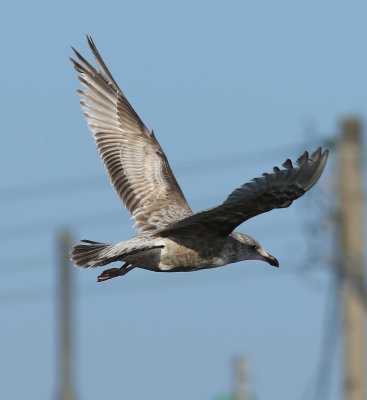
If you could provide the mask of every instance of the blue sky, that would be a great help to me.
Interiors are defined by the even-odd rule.
[[[76,74],[67,58],[72,55],[70,44],[91,60],[84,34],[91,35],[114,77],[149,129],[153,129],[192,208],[197,211],[220,203],[236,187],[289,158],[295,159],[306,149],[311,150],[337,137],[341,118],[351,114],[366,120],[366,70],[367,4],[362,1],[293,2],[195,1],[104,1],[25,2],[3,1],[0,14],[2,60],[1,73],[2,146],[0,150],[2,175],[0,196],[2,221],[0,228],[2,277],[0,296],[1,319],[0,364],[2,398],[17,399],[25,396],[39,400],[54,398],[58,388],[57,349],[57,234],[64,226],[71,229],[75,237],[103,241],[120,241],[135,234],[129,217],[109,184],[78,104]],[[247,222],[238,229],[254,237],[281,262],[279,271],[257,261],[231,265],[225,268],[186,274],[159,274],[135,270],[123,278],[97,285],[96,278],[100,271],[73,270],[77,295],[75,302],[75,380],[78,399],[200,399],[211,400],[232,390],[231,363],[237,354],[247,358],[251,371],[250,388],[257,400],[311,398],[322,349],[322,339],[333,304],[333,275],[328,261],[333,251],[329,217],[335,205],[333,198],[338,163],[333,153],[318,186],[288,209],[274,211]],[[339,399],[340,340],[336,343],[326,398]],[[336,326],[329,340],[338,340],[338,321],[331,319]]]

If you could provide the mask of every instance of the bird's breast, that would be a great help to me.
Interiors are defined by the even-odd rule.
[[[198,270],[202,269],[219,267],[227,264],[230,259],[230,251],[227,247],[225,241],[221,240],[206,241],[202,240],[194,240],[171,238],[164,238],[164,247],[161,252],[161,257],[158,270],[167,272],[190,271]]]

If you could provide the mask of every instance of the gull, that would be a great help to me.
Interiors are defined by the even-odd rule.
[[[306,151],[294,164],[287,158],[282,169],[274,167],[272,173],[266,173],[234,190],[222,204],[196,213],[192,211],[171,169],[166,156],[152,131],[150,132],[132,107],[108,70],[91,37],[87,36],[87,40],[98,67],[94,68],[82,55],[73,48],[77,61],[71,58],[83,88],[76,91],[82,96],[80,102],[89,127],[93,133],[98,151],[116,192],[135,221],[134,227],[140,230],[139,234],[127,240],[113,244],[85,240],[73,247],[71,254],[76,266],[91,268],[103,266],[116,261],[123,262],[121,267],[104,270],[98,277],[99,282],[124,275],[136,267],[157,272],[193,271],[224,266],[228,264],[246,260],[261,260],[279,268],[278,260],[264,250],[258,241],[245,234],[233,231],[237,226],[251,218],[274,209],[287,207],[315,185],[323,171],[328,157],[328,150],[322,151],[320,147],[310,155]]]

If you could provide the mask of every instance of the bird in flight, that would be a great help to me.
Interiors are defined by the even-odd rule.
[[[328,157],[328,150],[322,151],[320,147],[310,155],[306,152],[293,164],[288,158],[282,168],[274,167],[273,171],[242,185],[233,191],[222,204],[193,214],[171,169],[166,156],[152,131],[150,132],[128,101],[107,68],[91,37],[87,36],[88,43],[98,66],[98,70],[73,48],[77,61],[71,58],[83,88],[77,92],[81,95],[81,103],[89,128],[93,133],[98,151],[115,190],[134,220],[140,234],[124,241],[112,244],[85,240],[73,247],[71,254],[76,266],[91,268],[102,266],[118,261],[123,262],[121,267],[104,270],[98,277],[99,282],[124,275],[136,267],[158,272],[192,271],[223,266],[245,260],[262,260],[276,267],[280,266],[277,259],[265,251],[257,241],[248,235],[233,231],[237,226],[251,218],[274,209],[287,207],[315,185],[323,171]]]

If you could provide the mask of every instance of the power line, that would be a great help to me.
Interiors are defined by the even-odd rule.
[[[90,191],[102,188],[107,186],[106,175],[100,174],[91,176],[65,178],[54,181],[37,183],[15,187],[10,187],[0,190],[0,203],[29,200],[30,199],[39,197]],[[220,170],[228,169],[239,166],[255,165],[263,161],[264,158],[268,158],[276,153],[284,152],[285,148],[292,152],[296,148],[304,148],[306,145],[291,145],[287,147],[282,146],[277,148],[257,150],[249,152],[234,152],[229,154],[218,156],[210,156],[194,160],[186,160],[175,164],[176,169],[182,175],[197,173],[200,171],[221,169]],[[307,143],[307,147],[311,144]]]
[[[325,315],[324,319],[325,323],[324,332],[321,344],[321,354],[317,374],[315,389],[315,399],[325,400],[328,399],[328,392],[330,384],[330,378],[332,371],[332,367],[333,365],[332,360],[335,355],[335,351],[337,343],[340,322],[338,317],[339,313],[338,295],[338,291],[340,287],[340,278],[336,276],[336,280],[332,278],[331,289],[327,293],[328,301],[329,305],[325,309]]]
[[[339,188],[339,208],[333,214],[337,242],[334,246],[333,254],[337,253],[338,257],[334,258],[333,285],[333,296],[328,298],[331,310],[326,307],[325,325],[321,349],[321,354],[315,380],[314,399],[328,399],[330,375],[332,370],[332,360],[340,328],[338,315],[343,312],[343,324],[345,332],[344,343],[344,396],[349,399],[365,399],[364,360],[365,356],[364,347],[364,334],[363,334],[365,314],[367,307],[366,287],[363,275],[363,259],[362,208],[361,167],[360,158],[361,154],[360,127],[359,121],[355,119],[345,119],[342,126],[342,136],[339,142],[339,187],[334,187],[334,192]],[[338,306],[341,298],[343,302],[343,307]]]
[[[327,400],[329,392],[330,378],[332,370],[332,359],[335,355],[335,348],[337,344],[339,329],[338,323],[340,322],[338,317],[339,313],[338,294],[340,282],[340,275],[334,273],[340,270],[334,266],[339,264],[341,259],[334,257],[335,249],[338,245],[339,238],[336,234],[335,215],[335,210],[332,210],[334,224],[329,229],[332,252],[332,256],[328,259],[324,257],[324,263],[330,264],[333,269],[329,268],[329,287],[326,291],[325,305],[320,344],[320,351],[316,365],[309,382],[304,391],[302,399]],[[321,230],[322,225],[318,219],[318,228],[315,234],[307,236],[313,241],[310,242],[309,251],[315,261],[322,260],[322,254],[326,253],[325,244],[326,236],[325,229]],[[320,211],[322,215],[327,215],[330,208],[330,203],[328,204],[322,204]],[[338,205],[331,203],[333,209]],[[308,232],[311,233],[311,228]]]
[[[326,303],[324,311],[323,326],[321,335],[320,352],[318,361],[314,370],[306,386],[302,396],[303,400],[313,399],[316,400],[327,400],[331,371],[332,373],[332,357],[335,356],[335,348],[337,343],[338,323],[339,322],[338,315],[339,313],[337,297],[337,292],[339,289],[339,277],[337,280],[335,275],[331,275],[329,285],[329,289],[325,291],[326,293]],[[333,295],[330,297],[330,292]]]
[[[83,295],[104,295],[129,293],[167,290],[183,287],[189,287],[210,284],[221,284],[224,282],[235,282],[241,279],[248,279],[267,278],[273,275],[269,271],[265,273],[261,271],[247,271],[245,275],[242,271],[233,275],[221,274],[220,278],[211,274],[207,274],[198,272],[194,273],[196,278],[189,281],[185,280],[179,281],[170,281],[169,285],[162,284],[162,281],[153,281],[147,278],[135,280],[132,286],[124,285],[122,292],[121,286],[111,286],[105,291],[95,289],[102,285],[97,283],[91,288],[82,287],[78,289],[77,293]],[[5,292],[0,292],[0,306],[23,303],[28,304],[32,302],[43,301],[54,295],[55,289],[53,284],[49,287],[43,287],[23,289],[21,293],[17,290]],[[282,272],[282,274],[293,275],[297,273],[297,270],[287,269]],[[267,269],[272,267],[264,266]],[[273,269],[275,273],[278,269]],[[240,273],[242,277],[237,277]]]
[[[7,259],[0,260],[0,262],[3,266],[3,273],[7,274],[19,272],[21,273],[28,272],[32,272],[39,269],[49,268],[51,263],[53,265],[53,260],[49,261],[45,255],[40,253],[28,256],[24,256]],[[258,233],[262,240],[267,237],[274,234],[278,229],[276,225],[271,225],[268,227],[260,229],[264,232]],[[282,234],[282,238],[284,238],[291,235],[294,236],[294,234],[291,230],[287,230]],[[20,264],[23,268],[18,268]]]
[[[2,273],[17,272],[23,272],[21,273],[27,272],[26,270],[34,272],[34,268],[44,267],[47,265],[49,265],[47,257],[43,254],[38,254],[36,255],[24,256],[1,260],[0,262],[4,267]],[[19,268],[19,265],[21,265],[25,268]]]
[[[49,233],[49,231],[54,229],[58,224],[57,222],[49,221],[35,221],[37,222],[32,222],[9,226],[4,229],[0,230],[0,240],[18,239],[45,233]],[[120,213],[122,217],[122,208],[119,210],[100,213],[87,214],[81,217],[74,218],[70,216],[71,221],[70,221],[73,226],[82,225],[86,226],[101,225],[119,224],[122,226],[128,226],[128,222],[120,221],[115,217]],[[132,226],[134,222],[130,221],[130,226]]]
[[[73,227],[82,225],[83,227],[90,226],[97,226],[117,224],[121,226],[132,227],[134,223],[132,219],[123,219],[123,205],[121,208],[111,211],[99,213],[92,213],[76,217],[70,216],[70,221],[63,221],[63,224],[72,225]],[[49,233],[49,231],[55,228],[60,223],[48,220],[44,221],[29,222],[16,225],[13,224],[0,230],[0,239],[4,241],[5,240],[21,239],[21,238],[38,235],[44,233]],[[210,202],[210,199],[218,195],[213,194],[213,195],[194,198],[191,202]],[[116,217],[121,216],[121,220]],[[223,196],[224,201],[225,196]]]

